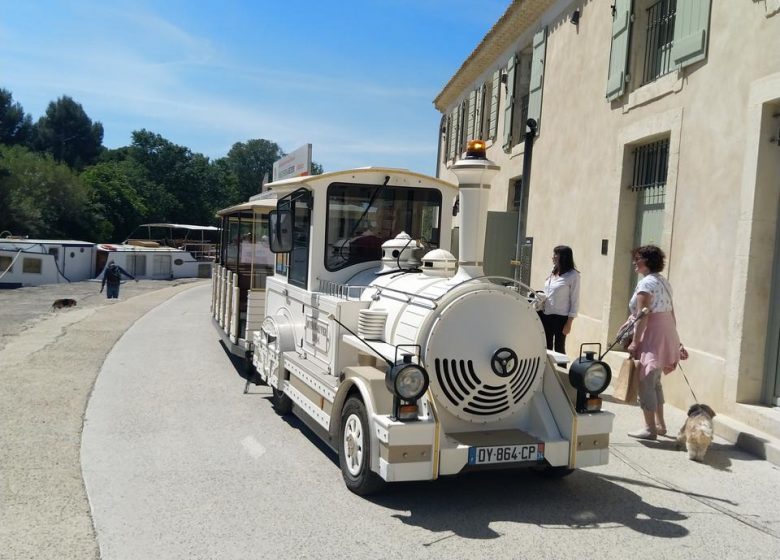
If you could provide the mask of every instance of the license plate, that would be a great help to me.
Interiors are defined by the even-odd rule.
[[[544,443],[531,444],[502,446],[482,447],[470,447],[468,453],[468,464],[472,465],[510,463],[525,462],[538,462],[544,459]]]

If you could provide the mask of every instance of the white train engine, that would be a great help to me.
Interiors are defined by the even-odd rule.
[[[403,170],[369,168],[284,181],[271,186],[288,191],[270,217],[271,249],[278,254],[275,275],[267,280],[266,318],[254,337],[254,364],[260,377],[273,389],[272,404],[282,413],[293,411],[338,451],[343,478],[351,491],[366,495],[389,481],[424,480],[492,466],[531,467],[552,475],[566,475],[574,468],[606,464],[613,414],[601,411],[599,394],[610,384],[609,367],[591,356],[576,358],[568,377],[546,350],[543,329],[534,306],[534,291],[509,279],[486,278],[482,271],[487,193],[496,168],[478,147],[455,165],[460,187]],[[453,205],[460,196],[459,260],[448,251]]]

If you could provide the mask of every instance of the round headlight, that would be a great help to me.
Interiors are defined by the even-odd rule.
[[[388,372],[386,379],[386,384],[389,390],[402,399],[410,401],[419,399],[427,389],[429,381],[426,371],[420,365],[409,363],[400,363],[392,367]]]
[[[611,371],[608,365],[601,361],[594,359],[593,353],[587,352],[586,356],[575,359],[572,363],[569,370],[569,379],[572,386],[579,391],[585,391],[593,395],[596,395],[604,391],[608,386],[611,380]]]
[[[608,385],[611,377],[603,363],[599,362],[594,362],[585,372],[583,378],[583,384],[586,390],[591,393],[600,393],[604,391]]]

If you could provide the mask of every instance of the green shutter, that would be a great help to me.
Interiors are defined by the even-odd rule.
[[[612,100],[623,94],[626,80],[630,32],[630,22],[632,6],[632,0],[614,0],[614,14],[612,28],[612,40],[606,96],[608,100]]]
[[[505,150],[511,149],[512,131],[512,124],[514,104],[514,100],[516,55],[514,55],[508,60],[506,90],[507,91],[504,123],[504,141],[503,146]]]
[[[468,101],[466,122],[467,120],[466,129],[467,130],[466,137],[466,141],[474,139],[475,123],[476,101],[476,90],[473,90],[469,95]]]
[[[709,22],[710,0],[685,0],[677,2],[677,10],[675,18],[674,37],[671,53],[673,61],[683,67],[704,59],[706,55]]]
[[[528,109],[528,118],[534,118],[540,126],[540,121],[542,102],[542,91],[544,71],[546,42],[546,28],[536,33],[533,39],[533,53],[530,77]],[[521,130],[525,130],[525,123],[521,123]]]
[[[484,84],[475,90],[475,100],[474,123],[474,138],[484,140],[484,136],[482,128],[482,123],[485,85]]]
[[[488,131],[490,141],[491,140],[495,140],[497,136],[498,116],[500,92],[500,70],[495,70],[493,77],[490,105],[490,113]]]
[[[447,115],[445,121],[445,131],[443,140],[444,148],[442,152],[444,157],[443,156],[444,163],[449,159],[450,149],[451,141],[450,143],[451,134],[451,130],[452,124],[451,115]]]
[[[455,157],[457,141],[457,108],[450,113],[449,120],[448,141],[448,145],[447,158],[452,161]]]
[[[457,106],[456,111],[456,130],[454,150],[454,159],[459,159],[462,153],[463,133],[463,116],[462,103]]]

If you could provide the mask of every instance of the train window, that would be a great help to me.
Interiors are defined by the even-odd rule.
[[[381,244],[405,231],[414,239],[423,239],[433,247],[438,247],[442,198],[439,190],[424,188],[392,187],[377,185],[342,183],[333,183],[328,187],[325,267],[332,272],[352,265],[381,259]]]

